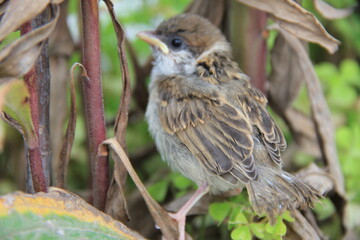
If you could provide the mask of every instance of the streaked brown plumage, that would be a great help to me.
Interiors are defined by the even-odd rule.
[[[146,115],[149,123],[149,128],[155,140],[162,157],[175,169],[194,181],[200,186],[206,185],[212,193],[223,192],[246,185],[254,210],[260,213],[265,212],[271,219],[285,210],[310,205],[319,197],[317,190],[281,169],[281,158],[280,151],[287,147],[283,134],[266,110],[267,99],[261,92],[250,85],[249,79],[232,59],[230,46],[219,30],[208,21],[196,15],[184,14],[172,18],[159,25],[155,32],[143,32],[138,36],[152,45],[155,60],[150,85],[150,97]]]

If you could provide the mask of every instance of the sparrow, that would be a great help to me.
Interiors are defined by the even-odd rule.
[[[199,187],[191,199],[172,217],[179,221],[179,229],[184,229],[186,214],[195,203],[204,195],[209,192],[217,194],[246,186],[251,204],[258,214],[266,213],[271,221],[286,210],[292,211],[299,207],[304,208],[313,204],[320,196],[318,191],[298,178],[282,170],[282,161],[280,152],[286,148],[286,141],[280,129],[266,110],[267,100],[262,92],[251,86],[249,77],[243,73],[232,57],[230,44],[218,28],[202,17],[191,14],[182,14],[164,21],[153,31],[139,32],[137,36],[152,46],[154,60],[149,87],[149,100],[145,116],[148,122],[150,132],[162,157],[171,167],[196,183]],[[184,233],[180,233],[180,239],[184,239]]]

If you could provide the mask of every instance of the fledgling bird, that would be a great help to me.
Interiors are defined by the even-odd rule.
[[[231,47],[219,29],[207,20],[197,15],[183,14],[169,19],[160,24],[155,31],[138,32],[138,37],[150,44],[153,50],[154,61],[149,88],[150,95],[146,115],[151,133],[162,157],[171,167],[196,183],[199,187],[195,194],[173,218],[178,219],[180,228],[184,228],[186,214],[197,200],[209,191],[215,194],[246,186],[254,210],[259,213],[266,213],[271,219],[287,210],[291,211],[298,207],[305,207],[312,204],[319,196],[318,191],[294,176],[282,170],[280,151],[285,149],[286,143],[283,134],[266,110],[267,99],[261,92],[250,85],[249,78],[239,69],[238,65],[232,58]]]

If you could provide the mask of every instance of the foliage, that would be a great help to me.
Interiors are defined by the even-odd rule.
[[[90,205],[80,198],[63,190],[54,188],[48,194],[40,193],[33,195],[17,192],[0,197],[0,239],[27,239],[31,240],[40,239],[108,239],[142,239],[138,234],[133,232]]]
[[[259,239],[279,239],[286,234],[286,226],[283,220],[293,223],[294,219],[287,210],[283,215],[276,218],[276,222],[271,224],[266,217],[262,216],[259,218],[253,211],[249,203],[247,194],[245,192],[233,198],[228,202],[216,203],[210,204],[209,213],[213,219],[220,224],[226,223],[228,228],[231,232],[231,239],[243,239],[250,240],[256,237]]]

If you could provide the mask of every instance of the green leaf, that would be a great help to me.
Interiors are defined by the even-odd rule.
[[[171,180],[175,187],[180,190],[185,190],[189,188],[189,187],[193,185],[193,182],[187,178],[178,173],[173,173],[171,176]]]
[[[283,236],[286,234],[287,229],[285,223],[283,221],[279,221],[277,225],[276,232],[278,235]]]
[[[332,202],[332,201],[327,198],[326,198],[322,200],[322,201],[315,204],[315,208],[314,209],[318,219],[321,220],[323,220],[327,219],[334,214],[336,210]]]
[[[266,232],[271,233],[269,234],[274,234],[276,230],[275,227],[277,225],[272,225],[268,222],[265,227]]]
[[[17,192],[0,197],[0,239],[7,240],[25,239],[30,240],[48,239],[55,240],[65,239],[69,240],[84,239],[92,240],[99,239],[110,240],[143,239],[140,235],[128,228],[120,222],[119,222],[85,202],[84,200],[74,194],[61,189],[54,188],[50,188],[48,193],[28,194]]]
[[[167,180],[164,180],[157,182],[152,185],[149,188],[148,186],[148,191],[153,198],[157,201],[160,202],[164,201],[167,191],[169,183],[169,181]]]
[[[264,231],[265,233],[265,224],[261,223],[252,223],[249,225],[252,232],[257,238],[263,239],[265,236]]]
[[[19,80],[16,80],[3,85],[2,84],[0,91],[0,111],[4,113],[4,118],[8,123],[19,131],[23,136],[29,147],[30,148],[34,147],[37,143],[37,136],[36,136],[31,116],[29,93],[23,81]]]
[[[231,213],[229,214],[229,218],[228,225],[232,227],[229,229],[232,229],[237,223],[235,222],[235,218],[236,218],[238,213],[243,211],[242,206],[237,204],[236,204],[232,206]]]
[[[344,149],[344,150],[348,150],[351,145],[349,144],[349,140],[352,139],[353,135],[351,128],[346,126],[341,126],[343,127],[339,127],[336,132],[336,142],[338,147]]]
[[[283,239],[282,236],[277,236],[279,235],[275,236],[271,239],[274,240],[282,240]]]
[[[351,84],[353,84],[357,86],[360,86],[360,68],[357,62],[351,59],[346,59],[342,61],[340,65],[340,72],[343,79],[347,82]]]
[[[221,223],[228,215],[232,207],[232,204],[228,202],[225,202],[221,203],[214,203],[210,205],[209,212],[213,219]]]
[[[283,219],[289,222],[294,222],[295,220],[291,215],[289,211],[286,211],[282,216]]]
[[[267,223],[265,228],[267,232],[271,234],[278,235],[282,236],[286,234],[286,225],[285,225],[280,217],[278,217],[276,224],[272,225],[269,223]]]
[[[239,239],[240,240],[251,240],[252,238],[251,232],[249,226],[245,225],[235,228],[231,233],[231,238],[235,240]]]
[[[336,106],[342,108],[351,108],[355,101],[357,97],[357,95],[356,90],[352,87],[348,85],[341,85],[343,86],[334,87],[330,90],[328,98],[329,98],[329,102],[332,106]]]
[[[248,220],[244,214],[240,211],[239,211],[233,215],[235,216],[230,218],[232,219],[229,220],[230,225],[231,224],[247,224],[248,222]]]

